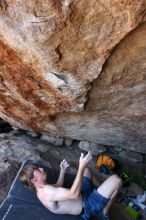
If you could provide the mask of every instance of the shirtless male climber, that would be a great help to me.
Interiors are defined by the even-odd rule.
[[[37,195],[38,199],[41,201],[44,206],[52,212],[58,214],[64,214],[79,215],[85,220],[89,220],[93,216],[97,216],[100,220],[105,220],[109,219],[108,214],[109,209],[112,203],[113,199],[116,195],[121,184],[121,179],[116,175],[111,176],[107,179],[96,189],[92,182],[94,182],[95,178],[92,175],[90,171],[87,167],[87,165],[92,158],[91,154],[89,151],[85,156],[82,152],[79,161],[79,165],[76,177],[70,189],[63,187],[65,173],[69,165],[67,161],[63,160],[60,165],[60,173],[56,184],[47,184],[46,180],[47,176],[43,169],[35,165],[26,165],[23,169],[20,174],[20,179],[24,185],[31,188],[35,188]]]

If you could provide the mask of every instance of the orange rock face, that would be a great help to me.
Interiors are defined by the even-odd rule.
[[[145,30],[145,25],[138,28],[146,19],[146,0],[106,0],[102,1],[92,0],[31,0],[27,1],[9,0],[2,0],[0,3],[0,117],[8,121],[13,125],[21,128],[84,140],[89,140],[104,144],[121,145],[133,146],[135,131],[143,128],[138,126],[144,121],[145,109],[144,101],[145,97],[145,86],[144,82],[145,78],[145,50],[143,49],[146,45],[144,38]],[[128,127],[129,132],[126,137],[124,132]],[[136,138],[141,140],[141,135],[137,135]],[[110,137],[105,140],[104,135]],[[141,106],[138,110],[138,102]],[[128,141],[128,134],[130,139],[133,141]],[[133,94],[137,89],[139,92]],[[142,139],[143,145],[146,141]],[[135,148],[139,145],[137,141]],[[137,28],[136,32],[131,32]],[[119,44],[119,48],[114,48]],[[141,97],[139,102],[138,95]],[[131,37],[128,36],[129,32]]]

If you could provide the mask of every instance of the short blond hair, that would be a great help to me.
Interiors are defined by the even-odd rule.
[[[26,165],[22,170],[20,173],[20,180],[24,186],[29,187],[27,188],[33,189],[35,188],[32,182],[33,181],[31,181],[34,176],[34,171],[38,169],[40,167],[35,164],[29,164],[31,165]]]

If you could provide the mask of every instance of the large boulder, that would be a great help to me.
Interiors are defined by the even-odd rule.
[[[146,28],[145,24],[141,25],[146,19],[145,13],[146,7],[146,1],[140,0],[106,0],[102,1],[92,0],[63,0],[59,1],[49,0],[37,0],[22,1],[0,0],[0,117],[8,121],[13,126],[36,132],[47,133],[56,136],[60,136],[71,139],[85,140],[102,144],[107,145],[119,146],[145,152],[145,145],[146,141],[145,128],[145,77],[146,68],[145,64],[146,48],[145,32]]]

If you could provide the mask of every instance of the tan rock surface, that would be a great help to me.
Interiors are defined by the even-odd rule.
[[[71,114],[65,113],[55,118],[57,122],[61,132],[76,139],[88,140],[102,144],[122,147],[141,152],[146,153],[146,37],[146,24],[143,24],[118,45],[113,53],[105,64],[103,70],[97,80],[93,84],[86,106],[86,110],[81,113]]]
[[[130,146],[137,150],[141,150],[139,145],[144,146],[145,140],[143,136],[144,130],[145,109],[143,101],[145,96],[143,79],[145,70],[145,50],[141,48],[146,46],[143,34],[145,34],[145,25],[138,29],[140,40],[132,33],[131,35],[135,41],[130,44],[128,34],[146,20],[146,0],[99,0],[59,0],[29,0],[25,1],[13,0],[2,0],[0,3],[0,111],[0,117],[7,120],[14,126],[30,130],[49,133],[62,136],[112,145]],[[107,62],[106,72],[101,71],[105,62],[111,53],[114,47],[125,37],[127,41],[127,51],[124,43],[122,48],[113,52],[113,57],[116,52],[119,53],[119,59],[114,63],[112,56]],[[123,58],[130,51],[130,64],[124,64],[120,58],[120,53]],[[97,80],[92,88],[92,83],[96,78]],[[130,107],[126,109],[126,105],[129,106],[128,102],[131,102]],[[141,109],[137,106],[143,102]],[[91,91],[89,99],[88,97],[89,89]],[[137,86],[134,90],[133,82]],[[138,131],[134,140],[135,131]],[[129,132],[125,135],[126,129]],[[111,107],[109,112],[109,102]],[[125,108],[121,109],[120,105]],[[136,98],[140,96],[140,100]]]

